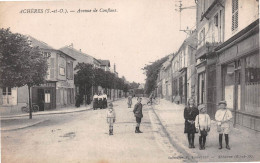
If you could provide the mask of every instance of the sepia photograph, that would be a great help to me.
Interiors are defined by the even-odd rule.
[[[86,0],[16,0],[0,0],[0,109],[1,163],[160,163],[193,162],[260,162],[260,79],[259,26],[259,0]]]

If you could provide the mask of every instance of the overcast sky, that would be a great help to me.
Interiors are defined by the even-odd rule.
[[[49,1],[45,2],[0,2],[0,28],[6,28],[10,27],[11,31],[31,35],[37,39],[45,42],[51,46],[58,49],[66,45],[73,43],[75,49],[82,49],[82,51],[98,59],[107,59],[116,64],[120,78],[123,74],[129,82],[133,81],[143,83],[146,77],[140,69],[150,62],[154,61],[171,53],[176,52],[183,41],[187,37],[186,33],[179,31],[180,27],[180,23],[179,12],[174,11],[180,0],[89,0],[87,1],[61,1],[53,2]],[[18,13],[24,9],[49,9],[53,10],[58,9],[79,11],[79,9],[86,10],[93,10],[95,7],[97,10],[110,8],[118,11],[108,13],[104,12],[76,13],[51,13],[47,14],[43,13]],[[182,10],[182,15],[181,24],[182,28],[195,28],[195,23],[196,13],[195,9]],[[195,6],[194,0],[183,0],[184,7],[189,6]]]

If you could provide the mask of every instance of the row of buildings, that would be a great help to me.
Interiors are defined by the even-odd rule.
[[[196,104],[206,104],[210,116],[214,119],[218,101],[223,100],[227,100],[227,107],[233,112],[234,118],[234,125],[244,126],[256,131],[260,131],[260,66],[259,43],[259,0],[196,0],[196,30],[192,31],[187,39],[185,39],[177,52],[169,56],[167,61],[162,65],[157,81],[157,87],[156,91],[157,95],[170,101],[182,104],[187,104],[187,100],[191,98],[195,99]]]
[[[71,106],[75,104],[75,99],[76,95],[79,91],[74,83],[75,66],[80,62],[91,64],[96,68],[100,68],[113,73],[118,77],[118,73],[116,71],[116,67],[115,65],[111,67],[109,60],[99,60],[91,56],[73,48],[73,44],[60,48],[59,50],[55,49],[47,44],[32,37],[28,36],[32,46],[38,47],[43,55],[47,58],[48,66],[48,71],[45,83],[39,86],[32,87],[31,91],[32,99],[32,103],[37,104],[39,107],[40,111],[49,110],[62,107],[66,107]],[[9,87],[0,88],[0,110],[2,115],[9,114],[17,113],[21,112],[21,107],[26,105],[28,102],[28,90],[27,86],[16,88],[7,88]],[[121,95],[123,95],[123,90],[110,90],[109,98],[117,98]],[[96,92],[104,91],[102,87],[98,86],[99,87],[93,87],[92,96]]]

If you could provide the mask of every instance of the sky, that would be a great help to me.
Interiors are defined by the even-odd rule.
[[[146,76],[141,69],[148,64],[169,54],[176,52],[184,40],[188,35],[180,30],[180,13],[175,10],[179,4],[179,0],[95,0],[79,1],[71,0],[71,1],[19,2],[0,2],[0,28],[9,28],[13,32],[29,35],[48,44],[57,49],[73,43],[73,47],[98,59],[105,59],[110,60],[111,64],[115,64],[120,77],[123,76],[130,82],[134,81],[144,84]],[[191,28],[195,29],[196,9],[187,9],[182,11],[181,25],[181,29]],[[194,0],[182,0],[183,7],[195,6]],[[20,12],[29,9],[42,9],[43,13],[22,13]],[[44,13],[56,10],[61,12],[60,8],[69,13]],[[100,12],[104,9],[109,8],[117,12]],[[83,10],[91,10],[91,12],[77,13],[78,9]],[[99,12],[92,12],[95,8]]]

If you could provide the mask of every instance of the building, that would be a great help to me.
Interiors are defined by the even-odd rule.
[[[75,59],[62,52],[63,51],[56,50],[47,44],[34,38],[29,35],[29,40],[31,41],[31,45],[35,47],[39,47],[42,54],[46,57],[48,64],[48,73],[45,83],[39,86],[35,86],[31,88],[32,103],[38,104],[40,111],[56,109],[54,108],[59,107],[65,107],[71,105],[75,103],[74,88],[73,63]],[[3,108],[2,113],[17,113],[21,112],[21,107],[26,105],[28,102],[28,90],[27,86],[16,88],[6,88],[0,89],[1,97],[1,108]]]
[[[196,104],[207,104],[207,108],[211,108],[208,111],[209,115],[213,118],[217,108],[216,107],[217,100],[216,97],[216,67],[217,57],[216,53],[214,49],[221,44],[224,40],[224,30],[225,26],[224,21],[224,12],[225,14],[224,0],[196,0],[197,5],[196,20],[197,38],[198,38],[197,42],[196,61],[197,77],[196,92]]]
[[[172,72],[171,77],[172,75],[172,101],[179,104],[186,104],[188,98],[194,98],[195,96],[196,72],[195,65],[195,61],[196,39],[196,31],[193,31],[190,36],[186,39],[184,41],[178,50],[174,55],[171,61]]]
[[[217,101],[222,100],[227,100],[227,106],[233,113],[234,120],[234,125],[238,126],[242,126],[256,131],[260,131],[260,66],[259,43],[259,4],[258,0],[250,0],[246,1],[240,0],[227,0],[222,4],[225,6],[224,25],[224,42],[215,49],[218,57],[218,61],[216,69],[216,94]]]
[[[73,48],[73,44],[71,44],[71,45],[60,48],[60,52],[61,51],[76,59],[75,63],[73,68],[75,69],[75,68],[78,63],[84,63],[93,65],[94,68],[101,68],[101,65],[100,61],[93,57],[85,53],[83,53],[81,49],[79,50],[75,50],[77,49]],[[85,92],[85,95],[88,95],[88,98],[92,99],[92,97],[94,94],[94,92],[98,92],[102,90],[103,89],[99,86],[95,87],[92,87],[90,90],[90,92]],[[77,85],[75,86],[76,90],[75,94],[78,95],[80,91],[78,86]],[[74,75],[76,72],[74,69]]]
[[[103,60],[99,59],[98,62],[99,60],[101,69],[103,69],[105,71],[110,71],[110,61],[108,60]]]
[[[75,63],[73,68],[75,68],[78,63],[82,63],[82,62],[87,64],[91,64],[96,68],[101,68],[101,64],[98,60],[91,56],[87,54],[82,52],[80,48],[80,50],[77,50],[73,48],[73,43],[72,45],[63,47],[59,49],[61,51],[76,59]]]

